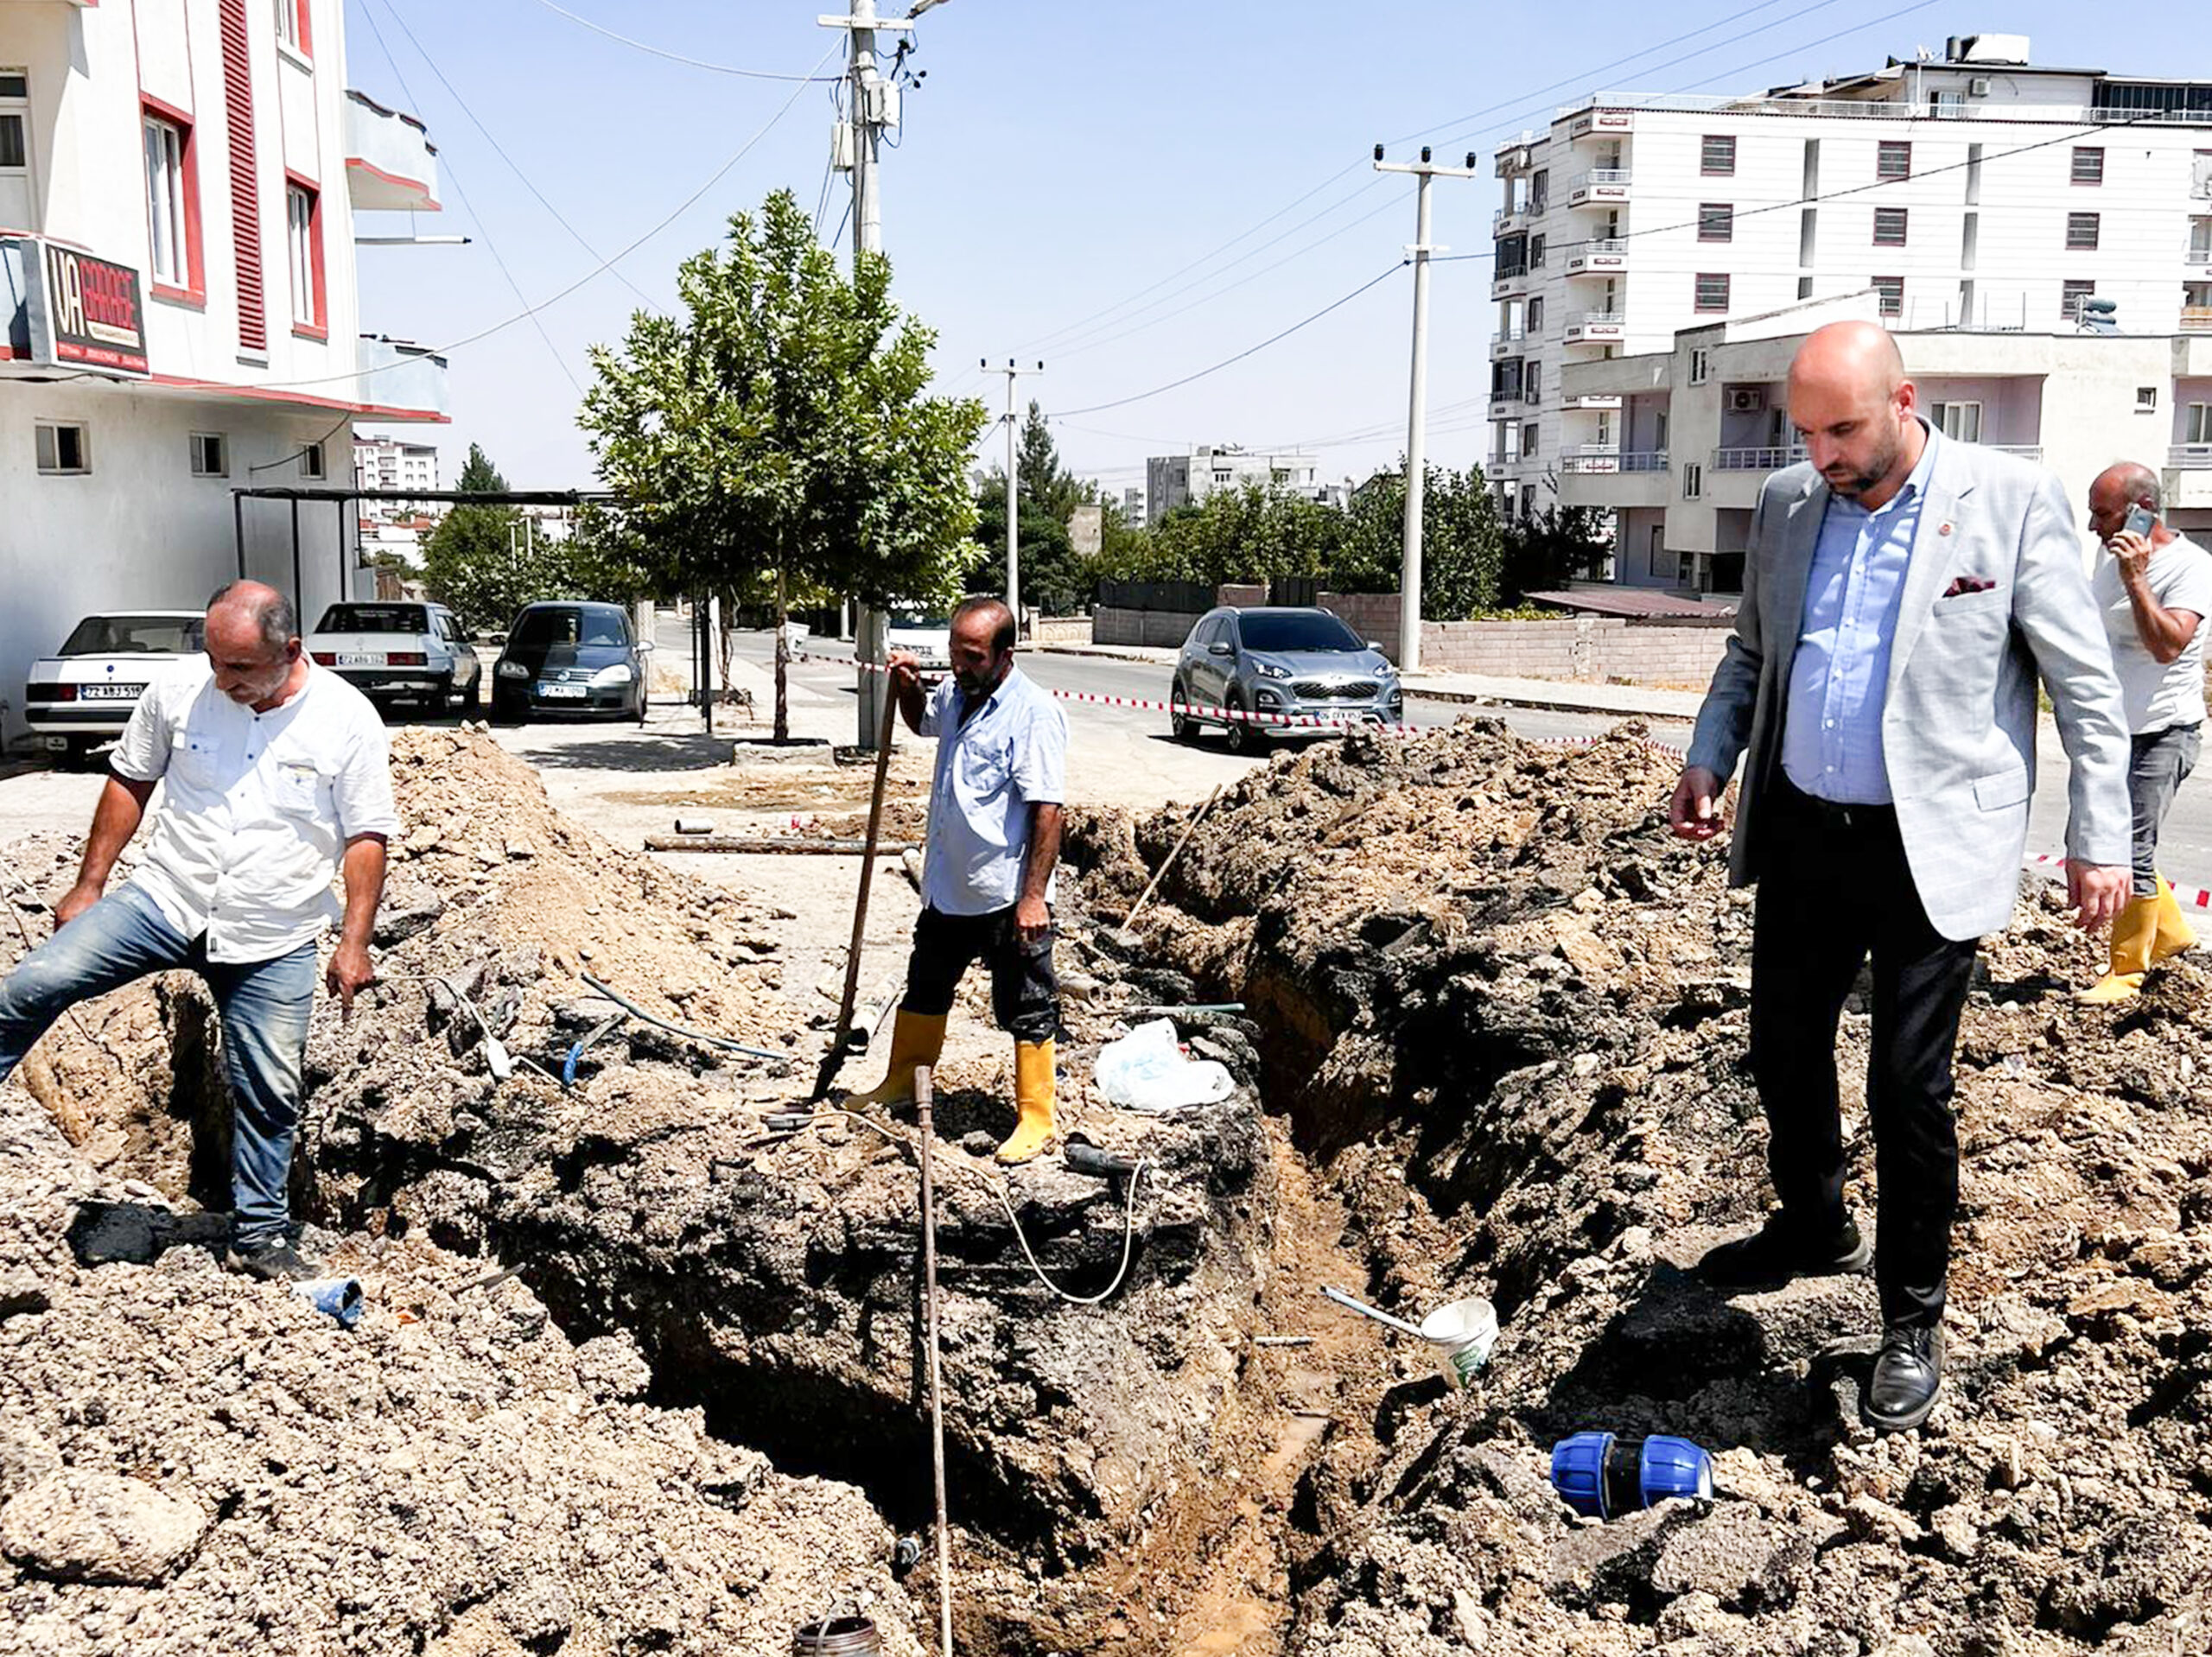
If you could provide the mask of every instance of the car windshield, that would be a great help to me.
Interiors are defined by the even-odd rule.
[[[423,635],[430,631],[424,606],[405,604],[341,603],[334,605],[326,612],[317,631],[325,633],[385,634]]]
[[[944,615],[934,615],[907,613],[893,613],[888,624],[892,628],[905,631],[944,631],[949,629],[949,617]]]
[[[628,643],[621,614],[619,611],[561,607],[529,610],[521,618],[509,641],[511,648],[536,649],[568,645],[623,646]]]
[[[179,617],[119,615],[89,617],[79,622],[60,650],[63,657],[129,654],[191,655],[204,648],[204,619],[199,616]]]
[[[1246,650],[1268,652],[1352,651],[1364,649],[1364,644],[1340,619],[1326,612],[1246,613],[1239,619],[1243,641]]]

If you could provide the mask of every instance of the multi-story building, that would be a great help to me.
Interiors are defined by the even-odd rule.
[[[1649,465],[1662,445],[1629,429],[1622,398],[1570,373],[1573,365],[1671,350],[1677,331],[1870,289],[1893,327],[2040,333],[2076,327],[2083,299],[2112,300],[2120,331],[2162,336],[2212,328],[2212,85],[2031,65],[2024,36],[1955,37],[1939,59],[1891,63],[1870,73],[1738,98],[1595,94],[1496,154],[1504,197],[1494,219],[1490,473],[1506,510],[1522,515],[1550,505],[1577,465]],[[1770,448],[1785,441],[1780,399],[1736,411]]]
[[[1238,489],[1251,482],[1319,499],[1316,460],[1311,455],[1296,450],[1273,454],[1249,451],[1233,445],[1194,447],[1185,454],[1147,458],[1145,497],[1147,524],[1154,525],[1178,507],[1203,501],[1209,495],[1224,489]]]
[[[1739,592],[1753,510],[1768,475],[1802,457],[1786,421],[1779,422],[1789,363],[1812,328],[1846,318],[1878,320],[1885,296],[1873,290],[1681,331],[1665,351],[1567,365],[1560,390],[1570,397],[1611,400],[1618,438],[1611,450],[1568,456],[1560,486],[1562,502],[1613,514],[1615,580],[1629,586]],[[2137,460],[2160,473],[2166,520],[2202,539],[2212,528],[2212,333],[2097,334],[2062,328],[2019,333],[1940,327],[1899,330],[1895,336],[1924,415],[1948,438],[1995,447],[2038,460],[2058,474],[2078,514],[2092,479],[2115,460]]]
[[[341,0],[0,0],[0,702],[10,702],[0,739],[19,733],[21,689],[29,661],[55,648],[81,615],[107,609],[197,606],[223,579],[245,570],[295,594],[308,622],[334,597],[369,587],[350,506],[333,500],[300,503],[297,557],[289,503],[233,500],[246,486],[350,486],[351,425],[360,416],[390,422],[443,421],[444,363],[418,348],[360,338],[354,251],[354,213],[436,209],[435,155],[420,124],[347,91]]]
[[[434,492],[441,490],[439,456],[435,445],[407,441],[387,435],[356,435],[353,441],[354,476],[361,488],[385,491],[406,490]],[[372,515],[411,517],[422,503],[408,500],[374,503]]]

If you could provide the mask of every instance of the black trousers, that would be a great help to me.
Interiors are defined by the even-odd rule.
[[[1787,1215],[1824,1230],[1842,1223],[1844,1165],[1834,1045],[1840,1011],[1862,966],[1872,955],[1873,1001],[1866,1096],[1876,1152],[1878,1284],[1885,1323],[1932,1326],[1941,1319],[1958,1181],[1952,1057],[1979,941],[1947,940],[1930,924],[1913,883],[1891,808],[1834,806],[1809,798],[1790,785],[1777,765],[1764,803],[1768,854],[1759,875],[1754,931],[1750,1060],[1770,1130],[1769,1171]]]
[[[1057,979],[1052,962],[1054,927],[1034,943],[1023,943],[1016,923],[1014,906],[977,916],[950,915],[926,906],[918,918],[902,1010],[931,1017],[949,1013],[961,978],[981,958],[991,974],[994,1013],[998,1024],[1021,1042],[1036,1043],[1056,1038],[1059,1027]]]

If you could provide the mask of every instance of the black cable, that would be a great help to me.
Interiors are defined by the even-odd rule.
[[[461,111],[534,198],[588,254],[596,260],[601,257],[598,251],[538,188],[476,114],[411,31],[395,3],[386,0],[394,22]],[[617,276],[648,307],[655,302],[625,275],[618,271]]]
[[[249,476],[293,463],[303,458],[314,449],[325,447],[340,432],[346,430],[354,423],[356,416],[349,414],[321,438],[289,454],[270,462],[246,467]],[[325,470],[327,474],[328,464],[326,458]]]
[[[774,81],[813,83],[836,79],[813,73],[799,75],[751,70],[690,57],[629,37],[566,10],[551,0],[537,0],[540,5],[582,27],[644,54],[714,73],[747,79]]]

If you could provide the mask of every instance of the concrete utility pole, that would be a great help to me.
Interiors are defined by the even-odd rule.
[[[850,173],[855,271],[863,255],[882,252],[880,163],[882,131],[899,125],[901,94],[898,82],[883,79],[876,63],[877,33],[911,33],[914,19],[944,0],[915,0],[906,18],[886,20],[877,16],[875,0],[850,0],[849,15],[818,16],[820,26],[848,29],[851,41],[848,71],[849,116],[837,130],[834,160]],[[881,610],[864,605],[858,608],[855,624],[857,687],[857,744],[864,748],[877,746],[877,704],[881,689],[866,664],[884,662],[887,617]]]
[[[1427,342],[1430,254],[1442,250],[1431,244],[1431,185],[1434,177],[1476,178],[1475,153],[1468,151],[1463,168],[1433,164],[1430,147],[1422,147],[1418,164],[1385,162],[1383,144],[1377,143],[1373,150],[1375,170],[1412,174],[1417,177],[1417,242],[1407,250],[1414,264],[1414,308],[1407,465],[1407,484],[1402,560],[1401,611],[1398,665],[1404,672],[1419,669],[1421,633],[1422,521],[1425,501],[1425,451],[1427,400]]]
[[[1006,604],[1015,619],[1018,640],[1020,633],[1018,507],[1018,448],[1020,422],[1017,412],[1016,388],[1019,378],[1025,374],[1042,374],[1045,365],[1040,359],[1033,369],[1020,369],[1011,358],[1002,370],[992,370],[987,359],[980,359],[982,371],[1003,373],[1007,380],[1007,410],[1002,418],[1006,429],[1007,522],[1006,526],[1007,562]]]

